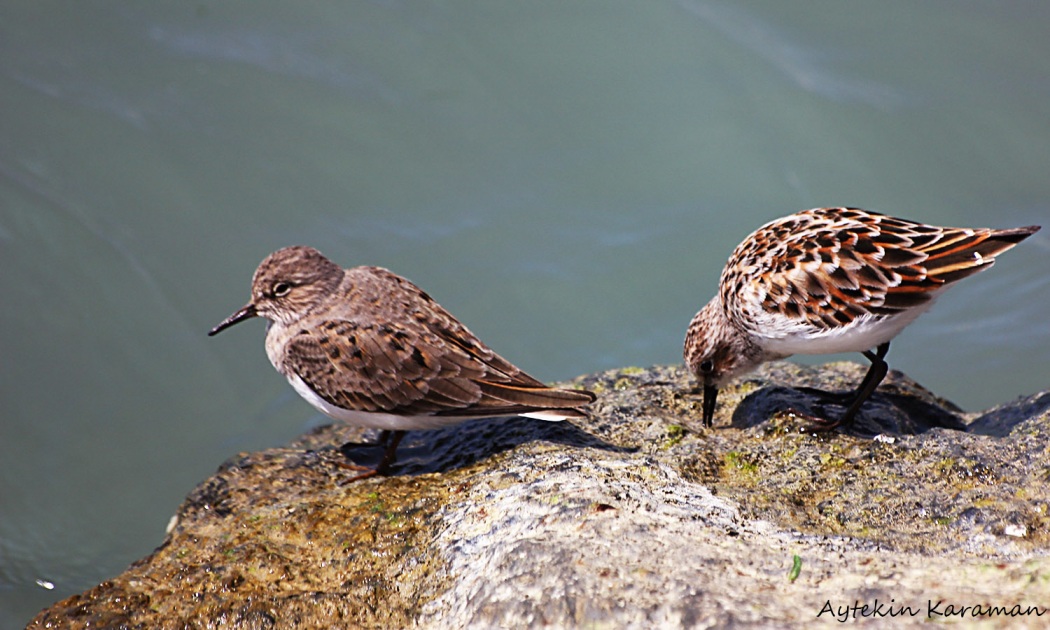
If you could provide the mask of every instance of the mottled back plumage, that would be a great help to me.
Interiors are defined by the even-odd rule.
[[[281,354],[271,358],[282,373],[297,375],[325,400],[338,407],[403,415],[433,415],[472,417],[511,415],[554,408],[569,408],[591,402],[593,398],[587,391],[551,389],[499,356],[417,286],[390,271],[376,267],[357,267],[346,271],[340,286],[343,308],[309,317],[284,330],[270,328]],[[581,411],[564,409],[573,417],[586,417]]]
[[[804,211],[762,226],[734,250],[721,277],[720,294],[728,315],[745,328],[762,323],[768,314],[804,322],[817,331],[847,326],[863,316],[890,317],[925,303],[947,285],[993,265],[995,256],[1017,244],[1035,230],[1028,228],[1005,230],[936,227],[852,208],[820,208]]]

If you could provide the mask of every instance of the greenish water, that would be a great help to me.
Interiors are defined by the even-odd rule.
[[[499,352],[544,381],[618,366],[678,362],[685,325],[713,292],[723,263],[736,242],[764,221],[811,206],[849,204],[939,224],[1007,226],[1050,223],[1050,5],[1034,2],[809,2],[387,1],[381,2],[7,2],[0,6],[0,391],[0,627],[19,627],[44,606],[118,573],[161,541],[167,521],[186,492],[236,452],[278,445],[323,420],[271,369],[262,351],[263,324],[250,323],[210,340],[205,331],[247,300],[251,272],[266,253],[288,244],[311,244],[344,265],[382,264],[420,284]],[[945,296],[894,344],[889,363],[966,408],[977,410],[1049,387],[1050,232],[1045,230]]]

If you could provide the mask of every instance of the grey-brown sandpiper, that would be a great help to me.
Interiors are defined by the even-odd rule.
[[[250,301],[210,331],[209,336],[255,316],[270,320],[264,347],[271,364],[286,377],[297,393],[326,416],[357,426],[382,430],[387,447],[379,465],[375,469],[352,465],[348,467],[364,471],[354,479],[388,472],[405,431],[437,428],[472,419],[519,416],[553,421],[587,417],[582,407],[596,399],[591,391],[548,387],[495,353],[430,296],[408,280],[380,267],[363,266],[343,269],[311,247],[295,246],[277,250],[262,261],[253,276]]]

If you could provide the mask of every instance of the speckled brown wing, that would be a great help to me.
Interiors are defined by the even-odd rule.
[[[938,290],[953,282],[991,266],[996,255],[1006,251],[1037,230],[1037,226],[1007,230],[936,227],[852,208],[820,208],[801,212],[763,226],[736,249],[725,272],[749,258],[760,264],[757,286],[747,287],[743,275],[722,279],[723,303],[733,304],[733,294],[756,290],[763,292],[762,306],[767,312],[805,321],[817,329],[844,327],[864,315],[887,317],[929,301]]]
[[[285,353],[285,365],[329,403],[348,409],[405,415],[496,416],[548,409],[575,407],[594,400],[589,392],[552,389],[516,368],[479,342],[462,327],[417,330],[386,323],[364,323],[346,320],[331,320],[303,330],[289,341]]]

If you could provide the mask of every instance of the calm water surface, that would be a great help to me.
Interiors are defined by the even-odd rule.
[[[685,324],[712,293],[728,252],[745,235],[766,220],[815,205],[851,204],[940,224],[1011,226],[1050,222],[1050,4],[1033,2],[811,3],[680,1],[620,2],[389,1],[321,3],[233,2],[8,2],[0,6],[0,389],[0,627],[20,627],[40,608],[116,574],[160,543],[166,523],[185,494],[236,452],[278,445],[323,420],[275,374],[262,353],[263,325],[256,321],[209,340],[204,332],[247,299],[251,272],[266,253],[287,244],[312,244],[343,265],[382,264],[418,282],[503,355],[545,381],[618,366],[678,362]],[[893,345],[890,363],[972,411],[1049,387],[1050,232],[1048,228],[948,295]]]

